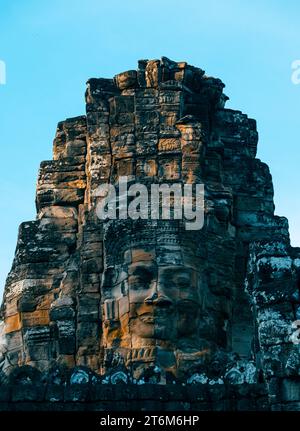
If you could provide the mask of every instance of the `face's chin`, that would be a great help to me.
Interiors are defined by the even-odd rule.
[[[155,307],[150,310],[141,309],[143,310],[136,309],[135,316],[133,316],[130,321],[130,330],[137,340],[138,338],[145,339],[154,339],[161,340],[170,341],[174,338],[177,326],[175,322],[175,317],[173,314],[173,308]]]
[[[137,338],[142,338],[140,339],[146,338],[146,339],[150,338],[153,339],[154,337],[154,320],[153,313],[144,313],[141,315],[130,319],[130,332]]]

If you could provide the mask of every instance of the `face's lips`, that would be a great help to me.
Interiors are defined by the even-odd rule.
[[[143,323],[152,324],[154,323],[154,317],[152,313],[146,312],[138,316],[139,318]]]
[[[153,312],[148,312],[148,311],[137,315],[137,316],[143,323],[150,324],[165,322],[166,320],[170,318],[170,311],[174,309],[167,307],[160,307],[158,308],[153,310]]]

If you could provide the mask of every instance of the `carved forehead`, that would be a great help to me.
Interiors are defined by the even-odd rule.
[[[189,279],[192,277],[195,272],[195,270],[191,268],[189,268],[182,266],[177,266],[167,267],[161,266],[163,267],[159,267],[159,274],[165,278],[174,279],[182,278],[183,279]]]
[[[149,274],[149,273],[162,275],[162,276],[170,278],[174,278],[183,277],[190,278],[197,270],[192,268],[181,265],[167,266],[161,266],[157,265],[155,261],[147,262],[139,261],[141,262],[137,262],[131,263],[128,267],[128,275],[142,275],[145,273]]]
[[[148,271],[157,271],[157,268],[162,273],[173,275],[171,274],[179,272],[183,273],[186,268],[185,274],[189,274],[192,270],[200,272],[203,267],[204,267],[203,262],[200,258],[194,255],[191,250],[181,246],[172,247],[168,246],[162,247],[163,246],[155,248],[145,247],[143,249],[139,248],[130,248],[124,252],[122,264],[123,268],[127,268],[131,272],[136,268],[144,269]]]
[[[116,220],[108,222],[105,226],[104,234],[104,241],[105,257],[107,266],[126,263],[128,264],[137,261],[147,261],[152,260],[156,261],[158,265],[184,265],[185,255],[201,256],[206,245],[205,239],[205,235],[202,231],[196,232],[187,231],[181,221],[167,220],[169,221],[151,221],[139,220],[135,221],[126,219],[128,220]]]

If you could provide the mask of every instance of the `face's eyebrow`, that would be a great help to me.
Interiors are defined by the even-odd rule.
[[[183,267],[171,267],[173,268],[162,269],[161,271],[161,275],[165,277],[169,277],[173,279],[176,277],[181,276],[190,278],[191,276],[191,271]]]
[[[137,263],[138,264],[130,265],[129,270],[129,274],[132,275],[138,275],[147,276],[154,275],[157,269],[155,265],[151,265],[147,264]]]

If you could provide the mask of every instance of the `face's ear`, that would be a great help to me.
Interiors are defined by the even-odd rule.
[[[101,289],[104,290],[108,289],[109,287],[110,289],[113,284],[114,274],[115,269],[111,266],[112,267],[107,267],[104,271],[102,275],[101,285]]]
[[[128,285],[128,270],[123,266],[121,267],[116,268],[114,278],[113,280],[114,286],[120,286],[120,288],[123,294],[125,292]]]

